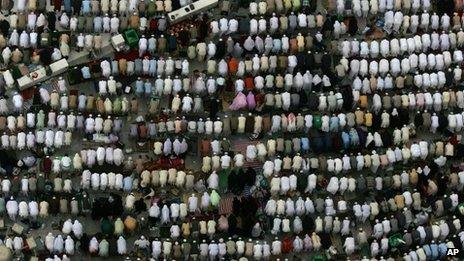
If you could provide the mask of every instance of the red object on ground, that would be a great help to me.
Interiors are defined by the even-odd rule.
[[[292,238],[288,237],[287,237],[282,240],[282,253],[287,254],[291,252],[292,252],[293,248],[293,242]]]
[[[32,87],[28,88],[20,92],[22,97],[23,97],[24,100],[29,100],[33,98],[35,91],[35,87]]]
[[[127,52],[121,52],[115,53],[115,60],[119,60],[123,58],[127,60],[128,61],[133,61],[138,58],[139,58],[139,55],[138,50],[131,50]],[[140,57],[141,59],[146,56],[149,58],[151,58],[151,54],[148,52],[146,52],[143,57]]]

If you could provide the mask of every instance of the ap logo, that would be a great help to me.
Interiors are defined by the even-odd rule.
[[[448,248],[447,251],[447,256],[455,256],[460,252],[459,249],[455,248]]]

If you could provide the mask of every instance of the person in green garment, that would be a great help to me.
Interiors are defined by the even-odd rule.
[[[37,118],[36,127],[37,129],[41,129],[44,128],[45,124],[45,114],[43,110],[40,110],[37,114]]]
[[[212,206],[217,207],[219,204],[220,199],[221,199],[220,195],[215,191],[217,190],[212,190],[211,195],[210,193],[210,198]]]
[[[5,199],[2,197],[0,197],[0,214],[3,214],[6,210],[6,206]]]
[[[155,0],[150,0],[148,4],[147,13],[149,17],[153,17],[156,13],[156,5]]]
[[[292,0],[283,0],[283,2],[284,8],[286,12],[290,10],[292,6]]]
[[[464,216],[464,203],[460,203],[462,204],[459,204],[457,208],[460,214]]]
[[[231,168],[227,168],[229,169],[224,169],[220,171],[218,175],[219,179],[218,188],[219,186],[219,191],[224,193],[225,192],[227,191],[228,187],[228,179],[229,175],[232,170]]]
[[[315,128],[319,130],[322,126],[322,122],[321,115],[314,115],[313,118],[313,124],[314,128]]]
[[[260,187],[261,189],[265,190],[269,188],[269,183],[267,179],[262,175],[258,175],[257,178],[258,182],[259,180]]]
[[[114,231],[114,227],[112,222],[106,217],[101,220],[101,230],[103,234],[108,235],[112,235]]]
[[[80,214],[82,211],[82,194],[81,192],[77,192],[74,197],[74,198],[77,202],[79,211]]]
[[[43,193],[45,189],[45,178],[43,174],[41,172],[38,176],[37,181],[37,191],[39,195]]]
[[[122,103],[120,98],[118,96],[113,102],[113,113],[116,114],[120,114],[122,106]]]
[[[313,256],[312,261],[323,261],[327,260],[325,256],[321,254]]]
[[[300,10],[301,4],[301,0],[292,0],[292,10],[296,12],[296,11]]]
[[[109,242],[105,239],[104,239],[100,242],[99,247],[99,256],[102,257],[108,257],[109,255]]]
[[[90,211],[91,207],[91,202],[88,196],[85,192],[80,192],[76,194],[76,199],[78,202],[78,206],[81,211],[79,212],[83,213],[87,213]]]
[[[392,235],[388,238],[388,241],[389,245],[392,250],[396,249],[396,248],[405,243],[403,240],[403,235],[399,234],[401,233],[397,233]]]

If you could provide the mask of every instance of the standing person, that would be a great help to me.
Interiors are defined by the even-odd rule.
[[[72,7],[71,0],[64,0],[64,7],[65,11],[68,15],[68,16],[72,15]]]
[[[141,35],[143,36],[139,39],[138,48],[139,46],[139,57],[142,57],[145,53],[147,51],[148,45],[148,41],[145,37],[145,35]]]
[[[1,7],[2,11],[8,14],[9,14],[9,13],[12,8],[11,3],[13,3],[13,1],[7,0],[2,0],[1,3]]]

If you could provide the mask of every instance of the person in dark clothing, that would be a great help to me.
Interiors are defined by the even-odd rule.
[[[171,53],[177,50],[177,46],[176,37],[173,35],[171,34],[167,36],[167,43],[168,51]]]
[[[333,69],[332,60],[332,55],[331,55],[326,52],[323,53],[321,61],[322,65],[321,67],[322,71],[322,72],[328,76],[330,77],[328,78],[334,78],[329,76],[332,74],[332,67]]]
[[[309,94],[308,103],[310,112],[311,111],[316,111],[319,109],[317,109],[319,105],[319,98],[317,94],[314,91]]]
[[[210,100],[210,109],[209,116],[211,119],[215,119],[218,112],[219,112],[220,100],[217,99],[213,97]]]
[[[348,19],[348,33],[352,36],[356,35],[356,34],[358,31],[358,26],[356,17],[352,16],[351,15]]]
[[[179,42],[182,47],[187,47],[189,45],[191,36],[189,30],[183,29],[178,33],[178,37],[177,38]]]
[[[445,13],[449,15],[451,17],[455,11],[455,1],[453,0],[443,0],[439,2],[441,3],[436,5],[436,13],[441,16]]]
[[[310,51],[308,51],[306,55],[305,62],[305,70],[310,70],[310,71],[314,70],[315,64],[316,63],[315,61],[314,54]]]
[[[44,12],[46,11],[47,1],[45,0],[38,0],[37,3],[37,11],[40,12]],[[75,2],[81,2],[81,0],[77,0],[79,1],[72,1]]]
[[[299,103],[302,108],[307,108],[308,103],[309,101],[308,96],[305,90],[302,89],[298,94],[299,96]]]
[[[143,198],[140,199],[134,202],[135,209],[135,213],[138,213],[136,214],[143,212],[147,210],[147,207],[145,203]]]
[[[297,60],[297,66],[295,68],[296,71],[302,73],[304,73],[306,70],[306,56],[305,52],[299,52],[296,54]]]
[[[56,27],[56,16],[54,12],[49,12],[47,15],[48,27],[50,31],[55,31]]]
[[[80,239],[79,242],[80,240],[80,248],[83,253],[88,253],[88,249],[90,241],[90,239],[88,235],[86,234],[88,233],[84,233]]]
[[[80,13],[82,6],[82,0],[74,0],[73,2],[72,0],[73,14],[79,15],[78,14]]]
[[[239,26],[238,30],[240,34],[248,34],[250,30],[250,24],[248,19],[243,17],[239,19]]]
[[[204,14],[201,18],[199,23],[197,40],[199,41],[197,42],[204,42],[205,38],[207,37],[209,28],[208,23],[208,18],[206,14]]]
[[[331,32],[333,31],[333,25],[335,20],[336,22],[337,17],[333,17],[327,16],[326,20],[324,22],[322,29],[322,33]]]
[[[311,0],[306,2],[308,2],[308,4],[307,5],[303,5],[303,7],[302,11],[306,14],[314,13],[316,12],[317,4],[317,0]]]
[[[172,2],[172,10],[176,10],[180,8],[181,8],[180,1],[178,0],[174,0],[170,1]]]
[[[117,194],[113,193],[111,193],[109,199],[108,199],[110,206],[110,211],[109,215],[112,216],[118,216],[122,215],[123,211],[123,205],[121,196]]]
[[[252,167],[248,167],[247,170],[245,177],[245,184],[249,186],[251,186],[255,184],[256,178],[256,174],[255,170]]]
[[[225,43],[221,37],[216,45],[216,53],[215,55],[216,59],[220,59],[224,57],[225,56],[226,46],[225,48]]]
[[[39,54],[40,54],[40,59],[41,63],[45,65],[50,65],[48,64],[52,63],[52,57],[53,49],[47,48],[43,49],[42,49]]]
[[[5,36],[9,36],[8,35],[10,29],[10,25],[8,21],[4,19],[0,21],[0,29],[1,33]]]

